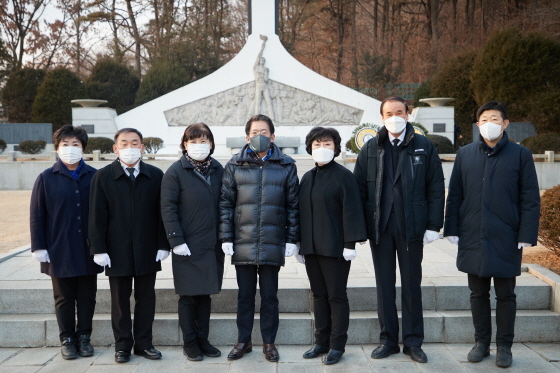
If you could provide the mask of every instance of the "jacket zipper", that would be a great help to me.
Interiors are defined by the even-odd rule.
[[[259,166],[260,167],[259,184],[259,203],[261,206],[261,210],[258,216],[258,232],[261,232],[261,225],[262,203],[262,189],[263,168],[264,164]],[[261,238],[260,233],[258,233],[257,250],[257,269],[259,266],[260,253],[261,243]]]

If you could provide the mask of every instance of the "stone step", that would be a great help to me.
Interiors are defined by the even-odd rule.
[[[11,314],[18,313],[29,314],[54,313],[54,303],[50,281],[10,281],[11,288],[0,290],[0,314]],[[436,278],[422,282],[423,309],[437,311],[470,309],[470,292],[463,280],[456,283],[450,279]],[[516,289],[518,310],[550,310],[551,286],[529,274],[519,277]],[[280,312],[286,313],[311,312],[313,308],[311,291],[304,280],[281,280],[282,285],[278,291]],[[348,292],[351,311],[377,311],[376,286],[359,285],[358,280],[350,278]],[[175,293],[172,280],[165,279],[156,281],[156,312],[169,313],[176,313],[178,297]],[[223,289],[220,294],[212,296],[212,311],[218,313],[236,312],[237,287],[234,279],[225,279]],[[96,313],[110,313],[110,293],[107,280],[100,276],[98,285]],[[401,288],[397,285],[397,306],[400,311]],[[495,297],[492,289],[491,294],[491,304],[495,309]],[[258,309],[260,305],[260,297],[257,291],[256,303]]]
[[[57,322],[53,314],[1,314],[0,319],[0,347],[35,347],[59,345]],[[470,311],[424,311],[425,331],[425,342],[442,343],[473,343],[474,333]],[[521,310],[516,313],[515,342],[560,342],[560,314],[545,310]],[[312,313],[280,313],[280,323],[276,343],[280,345],[292,344],[297,345],[310,345],[313,341],[314,320]],[[378,344],[379,332],[378,316],[377,312],[351,312],[348,344]],[[176,313],[157,313],[153,327],[155,345],[182,345],[182,339]],[[217,345],[233,345],[237,339],[236,315],[232,313],[213,313],[211,317],[210,341]],[[96,314],[94,318],[92,342],[95,346],[105,346],[114,343],[109,314]],[[253,332],[253,343],[262,344],[259,323],[259,314],[256,314]]]

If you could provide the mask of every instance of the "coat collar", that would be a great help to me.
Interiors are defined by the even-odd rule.
[[[405,128],[406,134],[403,143],[399,145],[402,146],[407,147],[414,138],[415,135],[414,128],[408,121]],[[378,132],[376,138],[377,136],[378,145],[381,146],[386,141],[388,141],[389,135],[387,130],[385,126],[383,126]]]
[[[70,173],[70,172],[66,166],[64,165],[60,159],[58,159],[56,163],[53,165],[52,170],[53,173],[60,173],[71,178],[73,177]],[[79,176],[80,179],[84,174],[93,171],[93,168],[86,164],[83,159],[80,161],[85,163],[80,171]]]
[[[279,147],[275,144],[271,143],[272,152],[271,156],[264,162],[273,161],[278,161],[282,164],[286,164],[295,163],[295,161],[290,157],[282,153]],[[232,158],[232,162],[240,162],[238,163],[249,162],[255,163],[257,162],[247,151],[249,148],[249,144],[245,144],[244,146],[238,154]]]
[[[116,159],[110,166],[114,181],[120,177],[123,176],[129,177],[124,173],[124,171],[120,163],[119,159]],[[140,160],[140,168],[139,175],[142,174],[146,175],[148,178],[152,178],[154,176],[152,172],[142,160]]]
[[[193,165],[186,159],[185,155],[182,155],[179,160],[180,160],[181,166],[186,169],[194,169]],[[215,168],[219,167],[220,163],[213,158],[211,158],[211,161],[210,168]]]
[[[506,132],[504,130],[502,138],[496,145],[493,149],[493,151],[489,152],[490,148],[486,143],[481,135],[479,135],[479,145],[482,150],[490,157],[492,156],[496,156],[505,146],[509,144],[509,138]]]

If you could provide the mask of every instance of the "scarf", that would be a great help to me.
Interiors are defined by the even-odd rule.
[[[186,154],[185,155],[186,159],[188,160],[198,173],[199,172],[202,176],[206,177],[207,174],[210,167],[211,162],[212,158],[209,156],[206,160],[202,161],[199,161],[192,158]]]

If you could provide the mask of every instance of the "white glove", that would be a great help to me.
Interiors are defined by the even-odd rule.
[[[457,236],[448,236],[446,237],[449,242],[453,244],[458,245],[459,239],[459,237]]]
[[[428,230],[426,230],[423,240],[423,245],[426,245],[438,239],[439,239],[439,232]]]
[[[305,264],[305,258],[304,256],[299,254],[300,247],[300,243],[298,242],[296,245],[296,251],[294,253],[296,259],[299,263],[304,264]]]
[[[191,253],[186,243],[173,247],[173,252],[177,255],[186,256],[190,256],[191,254]]]
[[[528,243],[518,242],[518,249],[521,249],[525,247],[529,247],[532,246],[532,245]],[[47,257],[48,259],[48,256]]]
[[[171,253],[167,250],[158,250],[156,257],[156,262],[165,260],[170,254]]]
[[[101,254],[95,254],[93,259],[96,264],[103,267],[108,266],[110,269],[111,267],[111,262],[110,258],[107,253],[103,253]]]
[[[50,264],[50,259],[48,253],[48,251],[44,249],[39,249],[41,250],[37,250],[32,253],[32,256],[36,261],[41,262],[49,262]]]
[[[285,257],[289,257],[293,255],[297,250],[297,245],[292,243],[286,243],[285,246]]]
[[[343,252],[343,256],[346,261],[350,261],[356,258],[357,257],[357,253],[356,250],[355,250],[344,248]]]
[[[233,243],[231,242],[225,242],[223,243],[222,244],[222,249],[225,255],[232,255],[234,254],[233,247]]]

